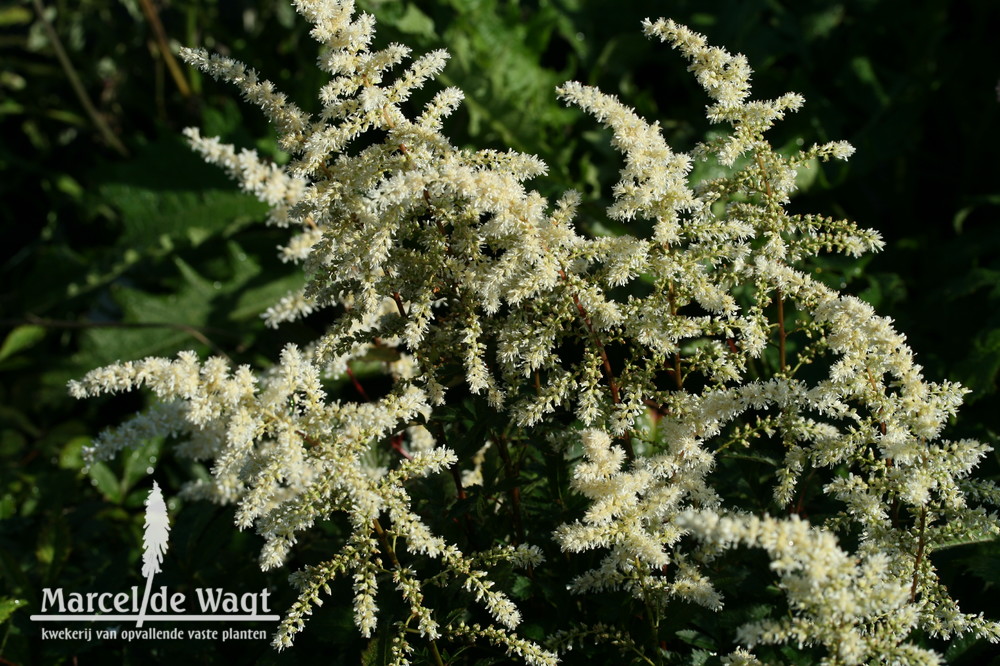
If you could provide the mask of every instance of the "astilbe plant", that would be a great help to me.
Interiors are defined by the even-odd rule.
[[[185,495],[236,504],[236,523],[263,536],[262,569],[280,568],[303,532],[340,515],[348,526],[338,552],[291,575],[299,594],[272,641],[286,649],[338,576],[353,585],[354,621],[362,637],[385,636],[391,663],[452,658],[469,644],[532,664],[553,664],[602,642],[643,664],[690,658],[696,648],[676,642],[685,617],[720,617],[724,664],[757,664],[801,651],[827,664],[941,663],[941,657],[913,637],[1000,636],[997,622],[963,613],[939,579],[929,554],[942,545],[995,537],[1000,522],[986,507],[1000,498],[997,486],[970,476],[989,446],[940,438],[965,393],[959,385],[926,381],[902,335],[865,303],[817,281],[809,263],[823,251],[858,256],[882,246],[878,234],[842,220],[786,211],[799,168],[854,152],[844,141],[779,154],[764,137],[775,122],[804,103],[798,94],[752,102],[749,64],[670,20],[646,21],[644,33],[677,49],[711,100],[707,117],[732,129],[684,154],[671,150],[659,130],[614,97],[573,81],[557,90],[561,99],[589,113],[609,129],[625,161],[607,216],[646,231],[638,236],[584,234],[575,191],[552,203],[523,184],[545,173],[545,163],[526,154],[457,148],[442,134],[442,122],[463,100],[459,89],[443,88],[413,118],[405,113],[410,95],[443,69],[446,52],[424,54],[395,76],[410,51],[397,43],[373,52],[374,19],[343,0],[295,0],[322,48],[318,63],[332,78],[319,92],[322,111],[312,118],[240,62],[194,49],[182,52],[188,63],[237,87],[270,118],[291,161],[283,168],[188,129],[191,146],[272,207],[269,223],[292,230],[280,256],[305,270],[307,286],[275,303],[264,316],[272,327],[326,309],[331,326],[314,344],[286,346],[274,366],[260,372],[188,353],[97,368],[69,388],[78,397],[145,388],[158,398],[149,409],[100,436],[86,452],[90,461],[104,460],[146,437],[174,436],[176,455],[211,462],[211,480],[190,483]],[[358,359],[380,359],[393,387],[382,398],[358,402],[329,397],[329,386]],[[532,621],[548,635],[525,637],[522,613],[546,613],[545,600],[511,601],[511,566],[528,581],[555,581],[572,595],[559,617]],[[725,596],[755,565],[775,584],[762,612],[747,612],[748,599]],[[449,514],[494,472],[490,510]],[[770,463],[766,499],[755,503],[733,485]],[[714,162],[720,177],[689,182],[694,160]],[[592,611],[612,599],[622,603],[617,624]],[[568,478],[566,501],[544,504],[557,489]],[[393,603],[405,609],[385,619],[379,607]],[[455,417],[464,405],[480,422]]]

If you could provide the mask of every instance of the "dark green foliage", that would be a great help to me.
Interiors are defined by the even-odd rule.
[[[383,663],[391,636],[383,632],[364,642],[351,627],[350,586],[341,582],[290,651],[279,656],[262,642],[101,643],[43,642],[27,615],[37,610],[43,586],[98,592],[137,586],[147,465],[170,499],[196,470],[161,454],[160,440],[84,472],[79,450],[100,426],[118,422],[138,406],[135,397],[76,403],[66,395],[65,381],[109,362],[190,348],[257,364],[276,354],[282,340],[314,338],[325,322],[307,320],[276,337],[257,316],[302,277],[274,257],[281,232],[261,226],[266,210],[185,149],[178,132],[189,124],[280,161],[284,159],[257,113],[233,100],[234,92],[182,69],[193,94],[183,97],[159,54],[155,36],[137,0],[46,0],[52,22],[88,95],[129,156],[113,151],[78,101],[28,0],[0,6],[0,395],[0,664],[124,663]],[[361,4],[380,20],[379,40],[405,42],[419,52],[446,46],[453,58],[440,83],[462,87],[468,102],[447,126],[456,143],[537,153],[551,165],[549,177],[533,185],[547,194],[582,183],[585,215],[598,232],[616,228],[600,215],[620,166],[604,132],[555,100],[554,85],[574,78],[617,94],[662,126],[671,144],[686,150],[713,129],[699,122],[706,101],[670,53],[638,37],[639,20],[665,14],[688,24],[756,64],[755,94],[766,98],[794,89],[808,100],[805,109],[782,124],[774,143],[847,139],[858,151],[847,165],[825,165],[800,174],[804,192],[791,208],[850,218],[884,233],[888,250],[859,262],[823,261],[815,269],[898,320],[931,377],[958,380],[974,391],[955,431],[998,443],[997,379],[1000,372],[1000,106],[995,49],[1000,7],[994,0],[959,2],[736,0],[649,2],[443,0],[433,3],[370,1]],[[166,34],[183,44],[223,50],[259,70],[309,111],[319,79],[305,26],[279,1],[176,0],[157,4]],[[494,446],[484,461],[484,481],[431,523],[474,547],[486,547],[507,528],[491,532],[491,521],[509,520],[510,492],[521,488],[524,539],[542,546],[551,562],[564,557],[546,535],[582,507],[546,448],[508,440],[511,469]],[[232,529],[232,511],[203,504],[171,504],[174,529],[163,582],[180,588],[237,583],[248,590],[271,586],[279,612],[293,599],[283,571],[262,575],[256,565],[258,537]],[[546,575],[511,571],[497,577],[525,612],[524,636],[540,640],[573,617],[589,623],[614,618],[621,608],[613,595],[591,607]],[[1000,547],[989,543],[957,546],[933,557],[965,609],[996,617]],[[713,664],[730,645],[739,616],[723,625],[708,611],[692,608],[690,616],[669,620],[676,641],[661,645],[665,663]],[[446,439],[465,460],[471,443],[506,435],[475,400],[456,401]],[[731,458],[717,472],[732,477],[732,501],[767,506],[752,470],[768,461]],[[318,563],[331,553],[342,528],[329,523],[298,544],[289,567]],[[719,583],[752,616],[774,600],[760,580]],[[954,664],[986,664],[999,658],[988,644],[959,640],[937,647]],[[450,663],[507,663],[501,652],[449,644]],[[618,649],[598,644],[568,653],[566,663],[619,663]],[[783,650],[761,656],[806,665],[811,655]],[[982,473],[1000,478],[1000,459],[995,452]],[[353,386],[330,387],[358,400]],[[384,617],[406,612],[385,604]]]

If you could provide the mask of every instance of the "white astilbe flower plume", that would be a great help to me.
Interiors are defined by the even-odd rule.
[[[693,646],[709,640],[727,664],[772,664],[790,649],[825,664],[935,664],[941,659],[912,636],[1000,638],[996,621],[960,611],[929,557],[935,549],[996,538],[998,487],[973,475],[991,447],[973,440],[944,438],[966,392],[958,384],[929,382],[893,321],[817,279],[817,257],[828,252],[857,257],[883,247],[878,233],[844,220],[786,210],[801,169],[854,152],[842,141],[781,153],[768,142],[769,129],[805,101],[796,93],[754,101],[749,62],[667,18],[644,22],[644,33],[677,49],[708,98],[706,115],[719,131],[688,153],[671,149],[664,129],[595,87],[568,81],[554,93],[607,128],[623,163],[604,212],[573,190],[551,202],[529,186],[548,166],[532,154],[456,147],[443,131],[464,95],[452,86],[415,98],[448,64],[444,50],[415,56],[401,43],[375,50],[375,19],[346,0],[295,0],[320,47],[316,63],[329,77],[310,116],[241,62],[195,49],[181,50],[187,63],[237,88],[270,119],[290,162],[281,166],[188,129],[190,146],[272,209],[268,223],[289,230],[277,254],[305,283],[267,304],[264,320],[280,336],[290,323],[315,315],[289,335],[299,339],[314,321],[328,326],[312,342],[252,353],[258,368],[183,351],[174,358],[127,360],[94,370],[68,387],[75,398],[143,389],[156,398],[143,412],[98,436],[83,454],[91,465],[153,436],[175,440],[174,453],[206,465],[211,476],[185,485],[183,496],[235,505],[235,526],[259,533],[263,570],[285,566],[304,534],[320,533],[332,552],[290,575],[298,594],[273,638],[274,647],[286,649],[342,578],[359,635],[396,663],[440,663],[470,642],[488,659],[550,665],[575,645],[600,662],[605,648],[635,662],[658,663],[667,644],[679,660],[705,658]],[[148,523],[147,587],[166,542],[165,509]],[[787,604],[743,598],[739,581],[774,577]],[[736,548],[761,549],[767,563],[760,572],[727,553]],[[713,614],[729,612],[748,618],[729,634]],[[619,235],[589,233],[608,226],[603,216],[628,223]],[[710,161],[714,176],[694,182],[692,164]],[[719,630],[687,640],[705,625]],[[623,619],[609,627],[609,606]]]
[[[771,569],[778,577],[794,616],[786,619],[751,622],[738,629],[738,641],[751,648],[759,644],[795,643],[806,646],[824,645],[831,656],[827,663],[850,665],[867,664],[883,655],[887,640],[908,635],[918,622],[917,609],[907,604],[909,592],[908,580],[893,575],[888,556],[876,552],[859,563],[839,548],[832,534],[811,527],[795,515],[787,520],[753,516],[721,516],[714,512],[688,510],[678,516],[677,524],[711,547],[724,549],[739,545],[765,549],[771,559]],[[899,654],[909,654],[910,663],[940,664],[939,655],[911,644],[894,646]]]

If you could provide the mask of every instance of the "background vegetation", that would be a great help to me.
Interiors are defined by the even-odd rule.
[[[202,45],[234,56],[260,70],[307,110],[315,108],[315,46],[290,8],[272,0],[17,0],[0,4],[0,485],[0,664],[217,662],[223,656],[238,663],[300,662],[320,654],[326,663],[355,663],[378,653],[354,635],[346,587],[314,617],[292,651],[277,657],[264,642],[113,643],[42,641],[30,620],[45,586],[77,591],[114,591],[140,584],[141,517],[151,464],[168,499],[195,470],[160,453],[161,441],[83,472],[79,452],[92,434],[139,407],[136,397],[76,403],[66,395],[65,381],[111,361],[194,348],[203,354],[224,353],[237,362],[267,363],[286,338],[309,340],[324,321],[308,320],[277,333],[263,329],[257,315],[298,278],[274,256],[280,233],[259,226],[266,210],[187,150],[178,136],[187,125],[283,160],[261,116],[224,88],[165,56],[174,45]],[[602,199],[620,166],[607,138],[590,119],[557,103],[552,88],[568,78],[598,85],[660,121],[672,145],[684,150],[713,130],[703,119],[704,100],[676,55],[640,37],[640,19],[667,15],[750,57],[758,98],[797,90],[808,100],[804,110],[781,125],[774,143],[847,139],[859,149],[849,163],[808,171],[792,209],[849,217],[884,234],[888,250],[855,263],[829,262],[822,272],[897,320],[931,378],[958,380],[974,391],[952,432],[1000,444],[1000,410],[996,409],[1000,348],[1000,65],[995,56],[1000,4],[990,1],[671,0],[667,2],[438,0],[434,3],[368,0],[359,4],[380,19],[379,40],[404,42],[420,52],[445,45],[454,56],[441,83],[462,87],[469,101],[447,126],[456,143],[536,152],[550,164],[550,177],[534,185],[548,193],[582,182],[591,218],[601,220]],[[284,572],[264,577],[256,567],[257,537],[235,531],[227,508],[171,502],[174,529],[161,583],[181,588],[217,585],[253,590],[273,585],[279,610],[290,598]],[[1000,543],[952,548],[934,555],[964,609],[999,617]],[[956,664],[994,664],[995,652],[970,640],[939,648]],[[321,558],[334,531],[319,532],[295,552],[294,568]],[[1000,476],[995,452],[981,473]]]

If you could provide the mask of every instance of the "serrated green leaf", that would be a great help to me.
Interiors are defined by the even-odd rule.
[[[712,649],[715,643],[708,637],[704,635],[701,631],[693,629],[684,629],[676,632],[676,636],[686,643],[698,647],[706,649]]]
[[[242,113],[239,105],[233,99],[226,99],[218,105],[208,106],[202,111],[202,131],[205,136],[228,136],[238,131],[243,122]]]
[[[198,346],[197,338],[187,331],[176,326],[130,327],[97,328],[87,331],[82,338],[83,349],[76,357],[77,364],[83,367],[96,367],[109,364],[121,360],[131,360],[156,355],[169,355],[181,349],[187,349]],[[186,322],[174,322],[169,319],[160,319],[156,321],[173,324],[183,324]],[[181,303],[177,305],[177,312],[181,312],[185,304]],[[184,314],[191,314],[195,310],[187,310]],[[156,299],[150,298],[151,305]]]
[[[712,655],[712,653],[706,650],[701,649],[697,649],[691,652],[690,661],[691,666],[702,666],[707,663]]]
[[[212,264],[227,275],[224,280],[211,280],[204,277],[191,264],[176,256],[174,261],[189,291],[197,294],[207,300],[212,300],[220,296],[232,294],[242,294],[246,284],[261,273],[261,267],[259,263],[245,253],[236,242],[229,241],[226,245],[226,253],[225,258]]]
[[[172,138],[150,143],[130,162],[119,165],[100,176],[102,183],[98,188],[99,196],[119,212],[124,230],[121,240],[122,245],[140,249],[158,247],[170,248],[176,242],[198,244],[250,220],[262,219],[268,209],[267,205],[240,191],[210,166],[205,164],[179,140]]]
[[[242,253],[237,245],[229,243],[230,257],[225,269],[231,274],[225,282],[206,279],[191,265],[181,258],[173,258],[182,284],[171,294],[152,294],[140,289],[117,284],[111,289],[111,294],[121,309],[123,326],[99,327],[87,330],[83,336],[83,348],[76,361],[84,367],[94,367],[128,359],[135,359],[157,355],[171,355],[181,350],[201,347],[207,340],[219,347],[232,340],[235,332],[208,325],[216,306],[214,302],[217,298],[241,292],[243,286],[259,273],[259,267],[255,262],[241,260]]]
[[[564,43],[575,49],[580,41],[564,35],[572,29],[560,25],[565,17],[553,10],[543,9],[521,15],[516,8],[486,0],[472,6],[463,6],[442,37],[453,56],[452,63],[440,79],[444,84],[458,86],[466,92],[464,108],[468,118],[468,133],[479,140],[494,142],[524,152],[539,153],[546,159],[556,152],[551,139],[564,136],[561,130],[571,122],[576,113],[556,101],[553,89],[565,80],[567,72],[558,72],[540,63],[555,34],[563,35]],[[550,164],[556,165],[556,160],[549,159]]]
[[[977,393],[968,400],[971,402],[993,393],[995,390],[997,377],[1000,373],[1000,329],[993,329],[980,332],[979,336],[973,341],[972,352],[968,357],[957,366],[957,375],[961,382]]]
[[[984,581],[987,585],[1000,586],[1000,544],[978,542],[982,544],[975,549],[973,555],[963,558],[962,561],[967,571]],[[953,544],[957,545],[967,545],[965,544]]]
[[[124,227],[123,243],[135,247],[168,246],[170,239],[189,242],[193,245],[198,245],[243,221],[262,218],[268,206],[247,195],[237,191],[215,190],[191,191],[176,190],[160,191],[142,188],[127,184],[107,184],[100,188],[100,194],[120,211]]]

